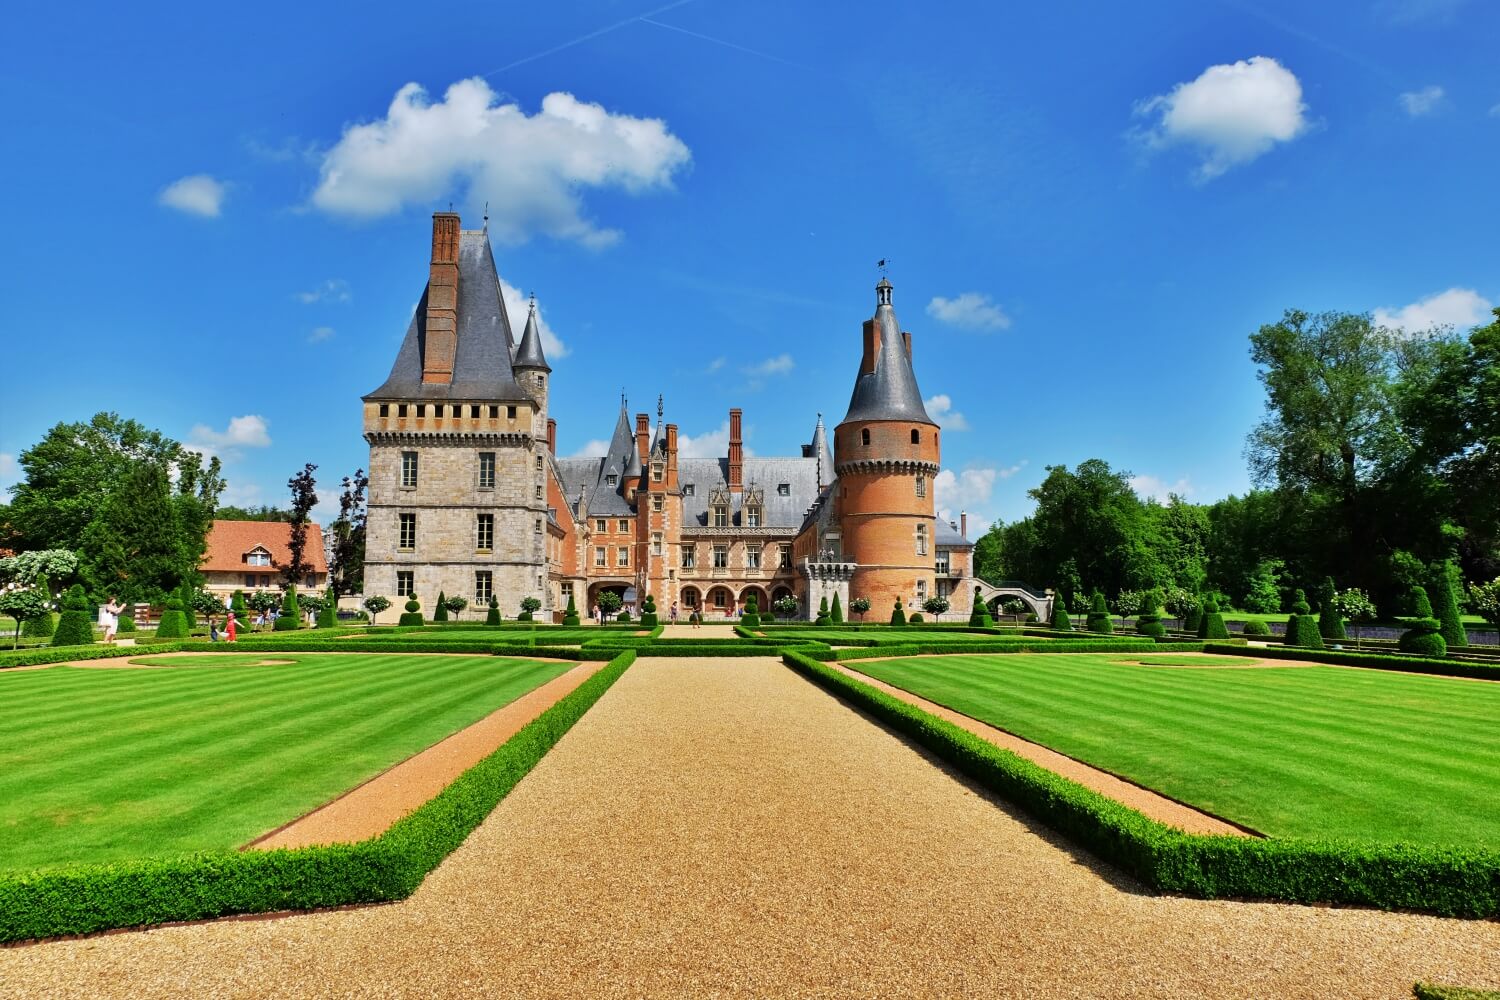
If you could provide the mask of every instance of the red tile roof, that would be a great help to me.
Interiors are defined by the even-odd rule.
[[[278,569],[291,561],[288,543],[291,537],[291,526],[284,522],[214,520],[209,530],[206,551],[200,566],[201,570],[211,572],[241,572],[248,568],[263,572],[269,569]],[[315,523],[310,522],[303,527],[305,540],[303,559],[311,571],[321,574],[327,573],[321,528]],[[249,567],[244,556],[258,546],[265,548],[271,555],[273,567]]]

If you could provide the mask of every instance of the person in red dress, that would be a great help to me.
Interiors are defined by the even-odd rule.
[[[226,641],[232,643],[235,641],[237,628],[236,620],[233,611],[230,611],[227,617],[225,629]]]

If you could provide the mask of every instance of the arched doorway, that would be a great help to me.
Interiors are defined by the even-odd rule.
[[[632,584],[624,581],[615,580],[613,581],[599,581],[589,585],[586,608],[580,608],[580,615],[591,615],[601,593],[612,592],[623,601],[627,590],[631,589]]]
[[[770,613],[770,601],[766,591],[760,586],[751,585],[744,588],[739,595],[739,605],[742,609],[747,606],[750,598],[753,594],[756,601],[758,612],[763,615]]]
[[[686,586],[681,589],[680,596],[680,604],[687,612],[702,611],[702,599],[700,591],[695,586]]]
[[[707,595],[705,613],[711,615],[719,617],[729,617],[734,611],[736,604],[733,593],[725,586],[720,585],[711,588]]]

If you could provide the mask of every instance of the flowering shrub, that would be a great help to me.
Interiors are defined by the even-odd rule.
[[[1350,588],[1336,594],[1335,604],[1339,613],[1344,619],[1352,621],[1371,621],[1376,618],[1377,610],[1375,605],[1368,595],[1358,588]]]

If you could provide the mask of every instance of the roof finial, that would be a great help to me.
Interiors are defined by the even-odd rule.
[[[664,410],[663,403],[663,398],[662,394],[659,394],[658,399],[657,414],[659,422],[662,419]]]
[[[529,307],[532,312],[535,312],[536,308],[536,296],[534,290],[530,292],[529,303]]]
[[[488,214],[488,203],[487,200],[484,204],[483,221],[483,228],[487,230]]]

